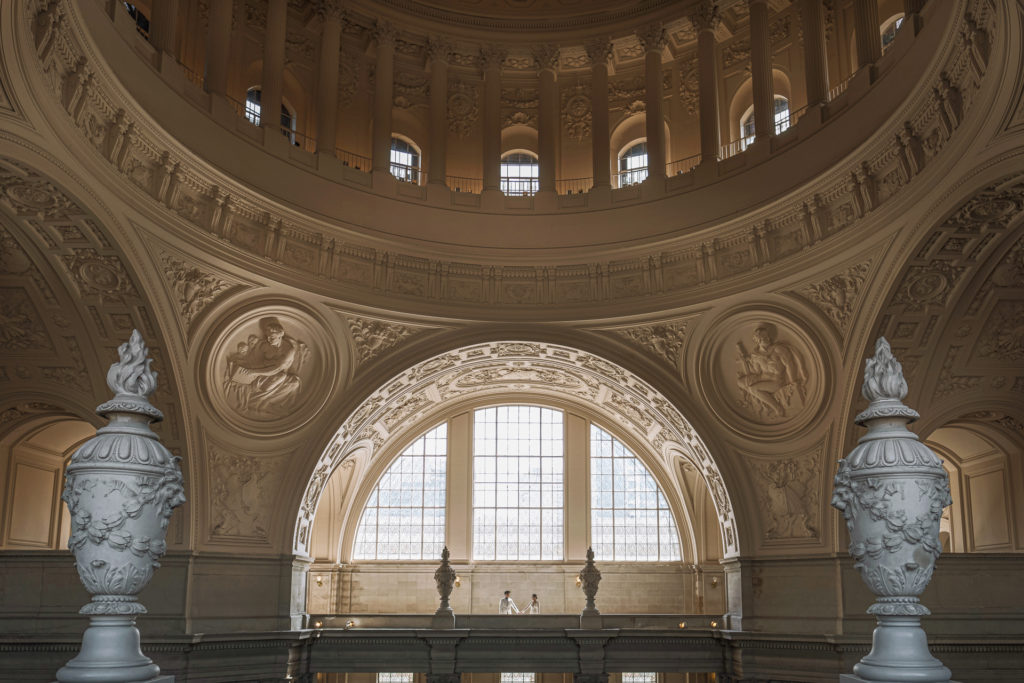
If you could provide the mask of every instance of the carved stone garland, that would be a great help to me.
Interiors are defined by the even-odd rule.
[[[849,551],[863,580],[878,598],[867,611],[878,618],[871,652],[853,667],[854,675],[842,675],[841,682],[869,681],[934,683],[950,681],[950,671],[929,653],[926,634],[920,626],[920,617],[931,613],[917,599],[930,581],[936,560],[940,554],[939,527],[942,510],[951,504],[948,476],[938,456],[905,427],[920,414],[901,403],[908,391],[900,363],[894,358],[885,337],[877,339],[875,357],[867,359],[862,393],[871,403],[855,420],[869,429],[849,455],[840,461],[834,484],[832,505],[843,513],[850,536]]]
[[[90,624],[84,634],[81,652],[56,673],[58,682],[115,681],[149,681],[157,677],[161,669],[140,651],[140,635],[135,626],[135,617],[148,611],[135,598],[148,582],[166,549],[165,537],[172,509],[185,502],[183,480],[178,461],[160,442],[148,425],[164,417],[146,398],[156,389],[156,373],[150,369],[151,358],[139,332],[134,330],[129,341],[118,348],[120,358],[107,372],[107,383],[116,396],[96,409],[111,422],[75,452],[67,469],[63,500],[67,503],[72,521],[69,549],[73,552],[81,581],[93,598],[79,613],[90,615]]]

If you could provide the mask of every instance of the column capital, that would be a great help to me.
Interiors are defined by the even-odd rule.
[[[768,0],[747,0],[749,6],[751,7],[755,5],[766,5],[768,4]]]
[[[393,24],[384,20],[377,20],[372,31],[373,40],[381,47],[393,47],[395,43],[397,32]]]
[[[613,47],[612,42],[609,37],[600,37],[588,41],[585,45],[586,52],[592,64],[602,63],[606,64],[613,57]]]
[[[667,34],[662,24],[658,22],[654,22],[643,27],[637,30],[636,34],[646,52],[661,52],[667,44]]]
[[[498,45],[487,45],[480,49],[479,57],[482,70],[487,70],[493,68],[500,68],[507,57],[508,51],[504,46]]]
[[[717,3],[712,0],[700,0],[690,11],[689,18],[695,30],[699,31],[708,30],[716,30],[721,20],[719,9]]]
[[[560,55],[560,50],[558,46],[553,44],[543,44],[534,47],[532,53],[536,65],[539,71],[548,69],[553,70],[557,67]]]
[[[329,19],[341,21],[344,17],[345,13],[340,0],[316,0],[315,5],[315,12],[325,21]]]
[[[448,63],[453,52],[454,48],[452,42],[445,38],[438,36],[430,36],[427,41],[426,48],[428,59],[433,62],[441,62]]]

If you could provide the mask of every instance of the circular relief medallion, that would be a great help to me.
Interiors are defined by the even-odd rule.
[[[717,326],[709,335],[701,356],[701,390],[724,422],[740,433],[756,437],[789,434],[808,424],[813,416],[823,409],[826,375],[819,348],[807,333],[781,316],[761,311],[752,311],[733,316]]]
[[[307,421],[325,401],[333,385],[336,369],[333,359],[340,354],[327,352],[331,345],[323,327],[306,314],[283,306],[262,306],[239,314],[222,326],[206,354],[205,387],[215,413],[227,422],[259,434],[278,433],[296,428]]]

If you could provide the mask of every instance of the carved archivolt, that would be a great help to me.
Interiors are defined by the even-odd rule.
[[[444,353],[415,365],[389,381],[363,401],[342,424],[321,455],[308,482],[297,517],[293,545],[296,553],[308,554],[312,522],[320,496],[332,472],[357,448],[367,448],[373,458],[390,438],[401,436],[408,425],[415,424],[453,401],[525,392],[550,396],[555,400],[576,399],[641,442],[671,470],[674,457],[683,457],[699,471],[710,490],[716,506],[725,556],[738,555],[739,547],[734,508],[715,461],[688,421],[658,391],[618,365],[574,348],[536,342],[505,341],[475,345]]]

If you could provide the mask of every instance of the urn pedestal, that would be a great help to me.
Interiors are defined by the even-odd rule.
[[[164,447],[148,425],[163,418],[161,413],[146,400],[156,387],[156,374],[149,367],[151,361],[140,335],[135,330],[129,342],[119,348],[120,361],[111,366],[106,379],[116,396],[96,409],[111,422],[75,452],[67,469],[63,499],[68,505],[72,527],[68,545],[75,557],[79,577],[93,599],[79,611],[90,616],[90,624],[84,634],[80,653],[57,672],[57,680],[63,683],[169,681],[174,677],[159,676],[160,668],[142,653],[135,617],[147,611],[135,598],[150,580],[166,548],[165,537],[172,509],[184,503],[183,482],[177,459]]]
[[[849,551],[862,578],[877,598],[867,611],[877,617],[871,652],[853,667],[854,674],[840,677],[844,682],[907,683],[944,683],[950,681],[950,670],[930,654],[920,618],[931,613],[917,599],[929,582],[941,551],[939,524],[943,508],[951,504],[948,477],[939,458],[905,426],[920,416],[901,402],[908,392],[901,368],[884,338],[878,339],[875,356],[867,360],[862,393],[871,403],[855,420],[869,430],[845,459],[841,460],[835,477],[832,505],[843,513],[850,536]]]

